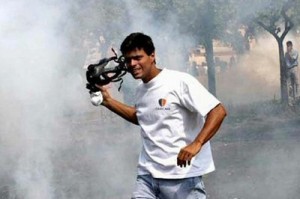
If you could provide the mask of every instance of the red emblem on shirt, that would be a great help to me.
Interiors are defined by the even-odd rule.
[[[160,100],[159,98],[159,102],[158,100],[160,106],[162,107],[166,105],[167,100],[162,98]]]

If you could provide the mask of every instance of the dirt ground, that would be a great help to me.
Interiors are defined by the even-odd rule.
[[[227,106],[228,115],[217,135],[211,140],[214,159],[217,170],[204,176],[204,181],[209,199],[298,199],[300,194],[300,106],[286,107],[275,101],[239,106]],[[85,114],[70,119],[74,122],[70,127],[59,130],[64,137],[56,142],[55,149],[51,156],[53,171],[52,183],[55,188],[54,198],[78,198],[124,199],[129,198],[133,189],[136,175],[136,165],[141,145],[139,133],[139,127],[131,126],[118,117],[98,112],[89,116]],[[17,190],[12,173],[17,162],[5,159],[8,153],[2,149],[2,160],[0,176],[0,199],[16,198]],[[64,122],[69,123],[70,118]],[[98,118],[101,113],[101,119]]]

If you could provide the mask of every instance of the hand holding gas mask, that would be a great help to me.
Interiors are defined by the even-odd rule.
[[[98,64],[92,64],[87,67],[86,76],[87,82],[86,87],[89,91],[91,99],[92,104],[96,106],[98,106],[102,103],[103,99],[101,92],[97,86],[96,88],[96,85],[103,86],[108,84],[111,82],[116,82],[120,81],[120,85],[118,90],[120,90],[123,81],[122,76],[126,75],[127,69],[124,56],[120,56],[119,58],[113,48],[112,50],[115,56],[108,58],[104,58],[100,60]],[[108,67],[108,64],[112,61],[113,61],[118,64],[117,65],[112,67]]]

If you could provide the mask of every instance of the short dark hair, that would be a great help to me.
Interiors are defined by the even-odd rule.
[[[143,49],[147,55],[148,55],[152,54],[155,50],[155,48],[152,40],[150,36],[143,34],[145,33],[138,32],[134,32],[136,33],[132,33],[125,38],[121,45],[120,49],[123,55],[133,50],[138,49]]]
[[[292,41],[287,41],[286,44],[288,46],[292,46],[293,45]]]

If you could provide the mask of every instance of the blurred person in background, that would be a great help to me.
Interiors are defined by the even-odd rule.
[[[298,53],[297,51],[293,49],[293,45],[292,41],[287,41],[286,44],[287,52],[286,50],[285,57],[285,61],[287,69],[287,78],[289,91],[289,95],[291,96],[291,92],[294,92],[294,96],[297,96],[298,94],[299,82],[298,61]],[[295,86],[295,87],[294,91],[292,91],[293,87],[293,82]]]

